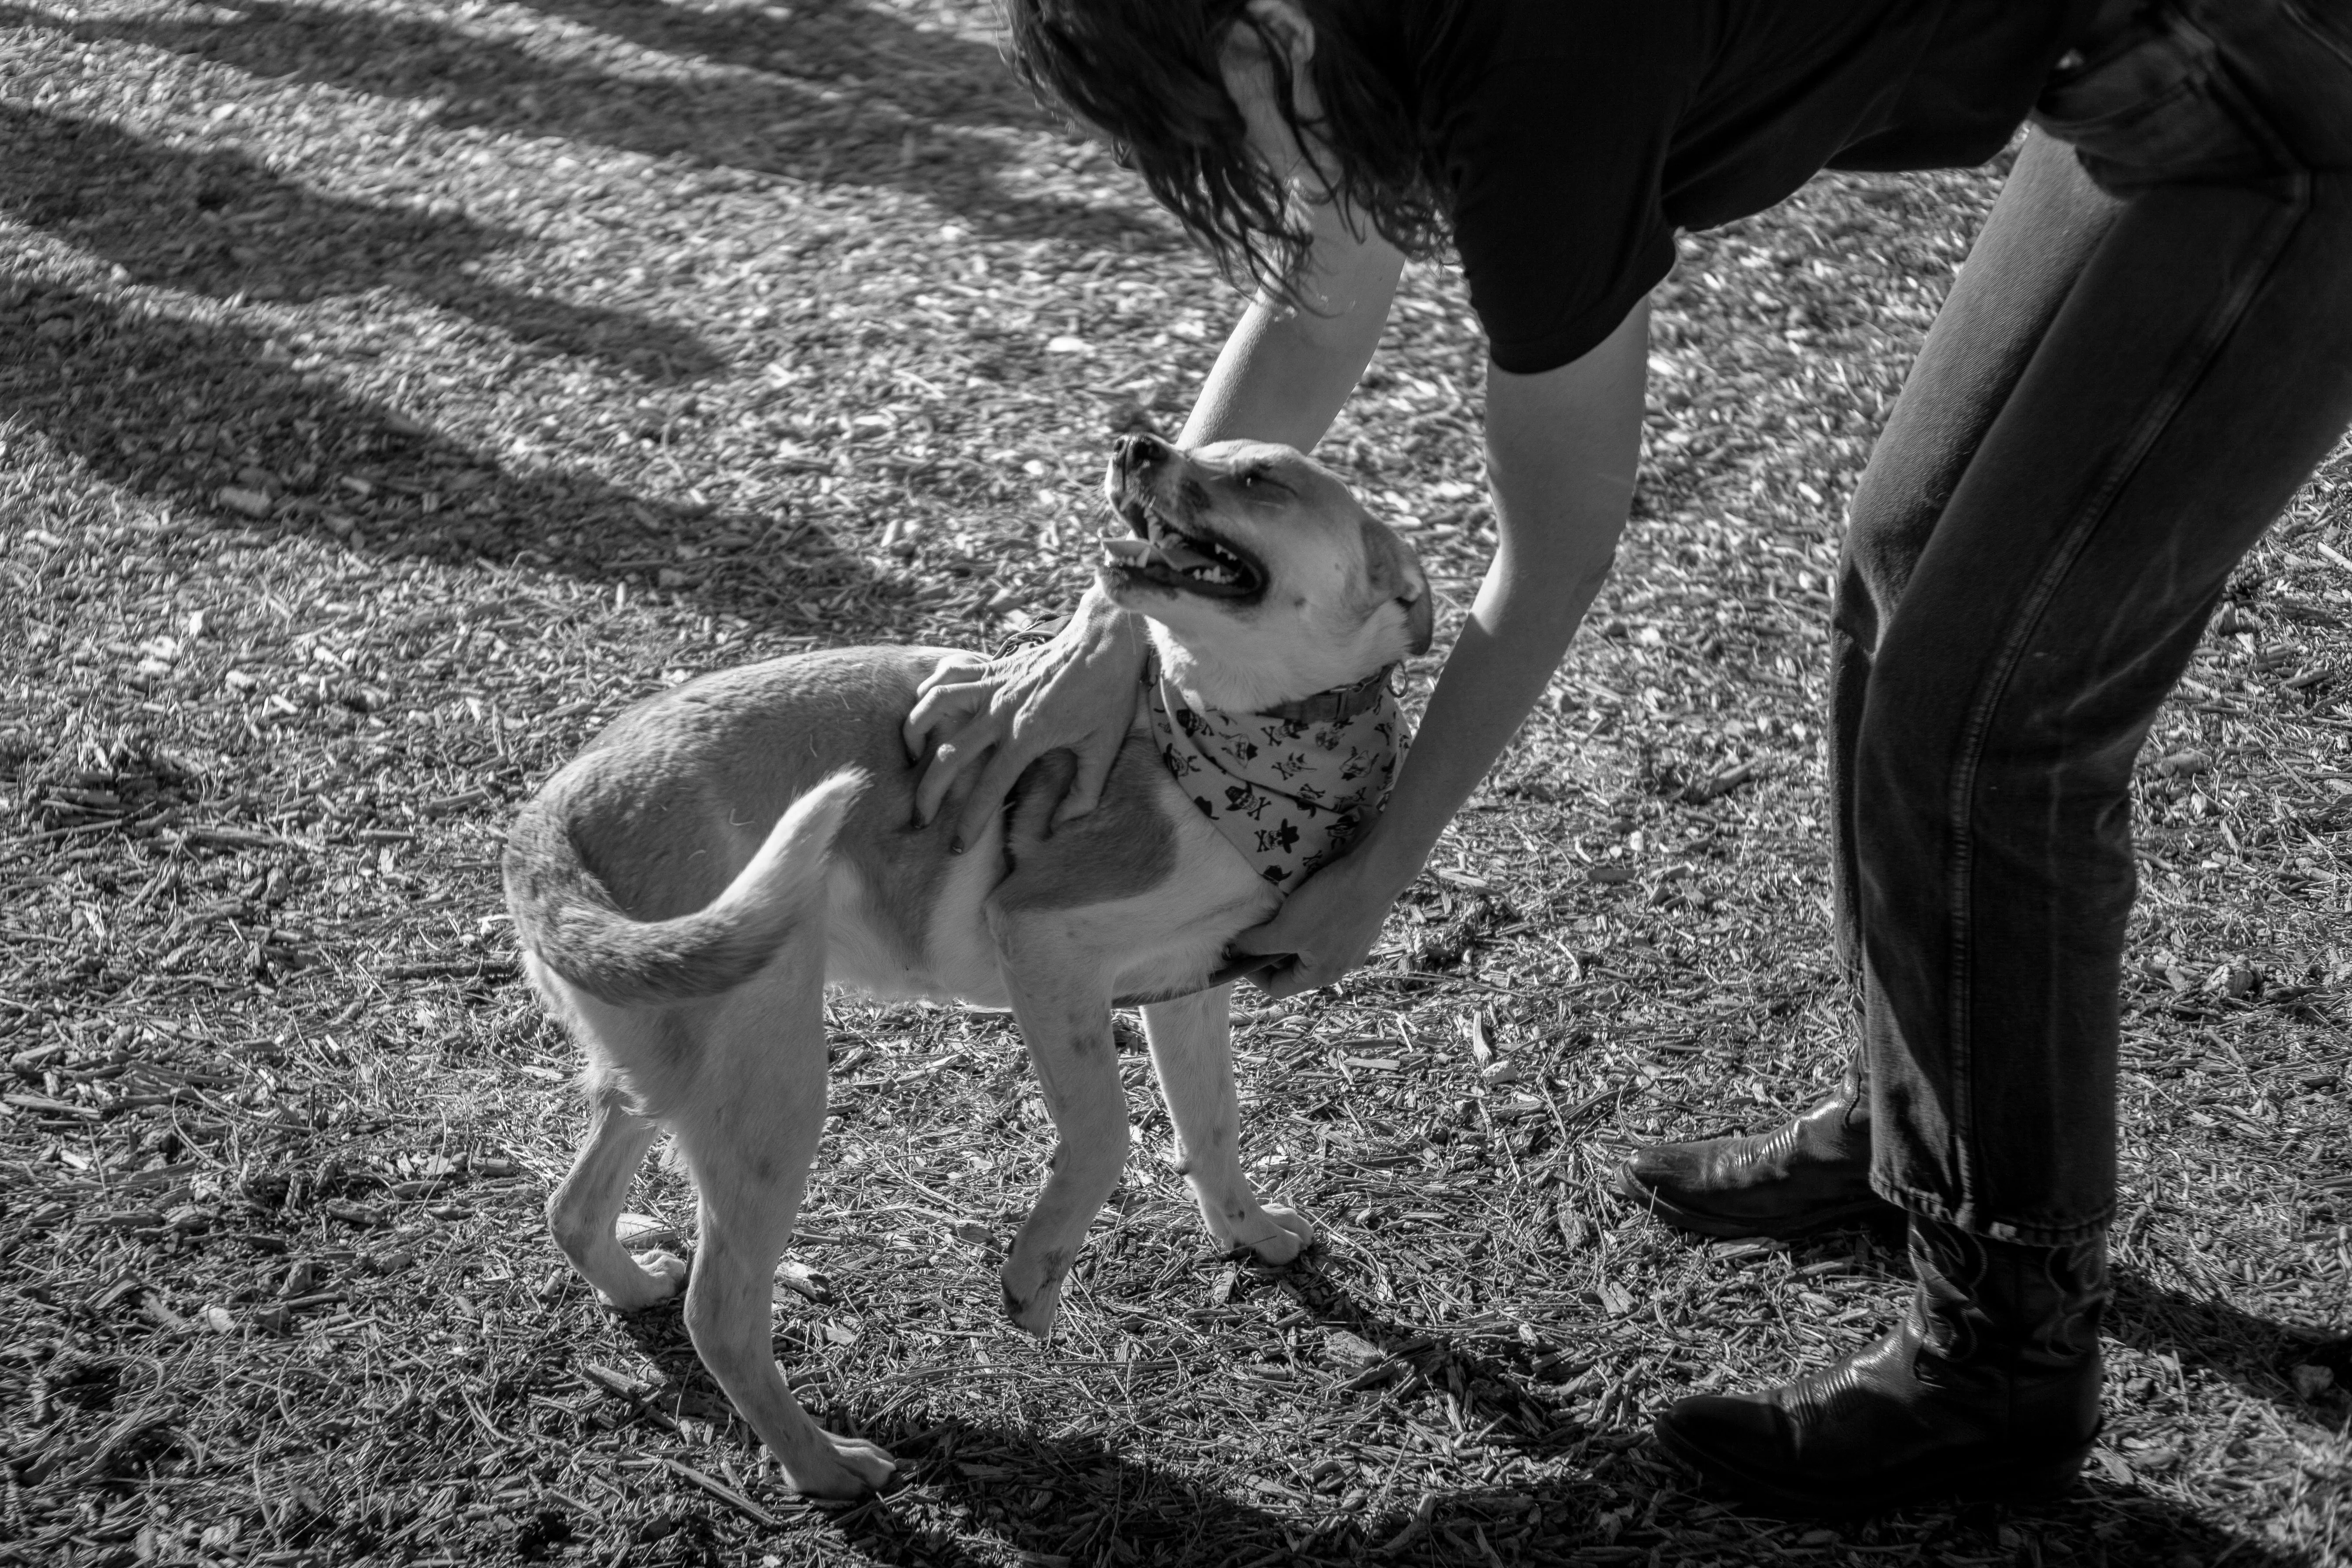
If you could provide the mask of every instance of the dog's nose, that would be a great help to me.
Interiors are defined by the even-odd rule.
[[[1123,470],[1131,470],[1163,460],[1173,450],[1162,438],[1149,433],[1132,433],[1119,437],[1115,450],[1117,462]]]

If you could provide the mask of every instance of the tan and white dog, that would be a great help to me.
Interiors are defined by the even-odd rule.
[[[983,841],[950,854],[950,813],[919,827],[900,727],[942,650],[885,647],[811,653],[704,676],[631,709],[550,782],[513,825],[504,861],[506,892],[531,982],[584,1047],[593,1120],[575,1163],[548,1205],[552,1234],[574,1266],[611,1305],[636,1310],[686,1289],[685,1319],[700,1356],[802,1493],[852,1496],[886,1480],[894,1462],[876,1445],[823,1432],[798,1405],[772,1357],[772,1270],[792,1233],[827,1105],[824,986],[1012,1007],[1061,1139],[1049,1177],[1001,1271],[1006,1310],[1026,1331],[1050,1331],[1066,1272],[1127,1156],[1128,1118],[1111,1032],[1113,1005],[1137,1001],[1175,1131],[1177,1160],[1213,1237],[1281,1264],[1312,1237],[1307,1220],[1255,1194],[1242,1172],[1225,985],[1208,985],[1232,937],[1271,915],[1280,896],[1186,798],[1137,721],[1093,813],[1048,836],[1046,826],[1075,764],[1059,752],[1034,765]],[[1418,560],[1328,472],[1289,447],[1231,442],[1185,453],[1152,437],[1123,437],[1105,486],[1137,537],[1108,542],[1099,580],[1115,601],[1147,616],[1164,670],[1196,707],[1248,713],[1367,679],[1429,644],[1430,598]],[[698,1192],[697,1260],[625,1251],[614,1230],[632,1178],[658,1132],[670,1132]]]

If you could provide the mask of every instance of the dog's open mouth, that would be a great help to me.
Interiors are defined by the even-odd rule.
[[[1146,497],[1130,496],[1120,500],[1118,510],[1135,537],[1103,537],[1106,563],[1129,582],[1213,597],[1237,599],[1255,597],[1263,591],[1266,578],[1263,566],[1249,552],[1194,526],[1189,528],[1171,521]]]

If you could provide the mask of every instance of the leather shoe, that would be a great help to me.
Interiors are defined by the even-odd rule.
[[[1904,1212],[1877,1195],[1869,1185],[1870,1121],[1867,1100],[1852,1076],[1839,1092],[1772,1132],[1649,1146],[1638,1150],[1616,1169],[1615,1183],[1621,1193],[1656,1216],[1685,1230],[1711,1237],[1787,1237],[1846,1223],[1894,1220]]]
[[[1659,1417],[1661,1445],[1714,1486],[1773,1511],[1803,1515],[1870,1513],[1948,1497],[2033,1500],[2059,1496],[2070,1487],[2100,1429],[2099,1321],[2109,1297],[2103,1234],[2063,1248],[1995,1242],[1914,1215],[1911,1253],[1918,1287],[1901,1323],[1883,1339],[1827,1369],[1755,1394],[1684,1398]]]

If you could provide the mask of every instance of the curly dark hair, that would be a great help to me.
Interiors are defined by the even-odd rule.
[[[1249,16],[1244,0],[1003,0],[1011,65],[1040,100],[1112,140],[1122,163],[1140,174],[1151,193],[1214,258],[1236,286],[1251,282],[1297,306],[1312,232],[1278,176],[1250,154],[1245,119],[1225,88],[1217,58],[1232,27],[1250,26],[1276,67],[1272,74],[1278,113],[1301,143],[1322,151],[1328,184],[1318,195],[1411,256],[1427,258],[1451,237],[1438,167],[1410,97],[1402,40],[1381,36],[1363,0],[1297,0],[1317,32],[1308,73],[1321,103],[1318,118],[1301,120],[1282,42]]]

